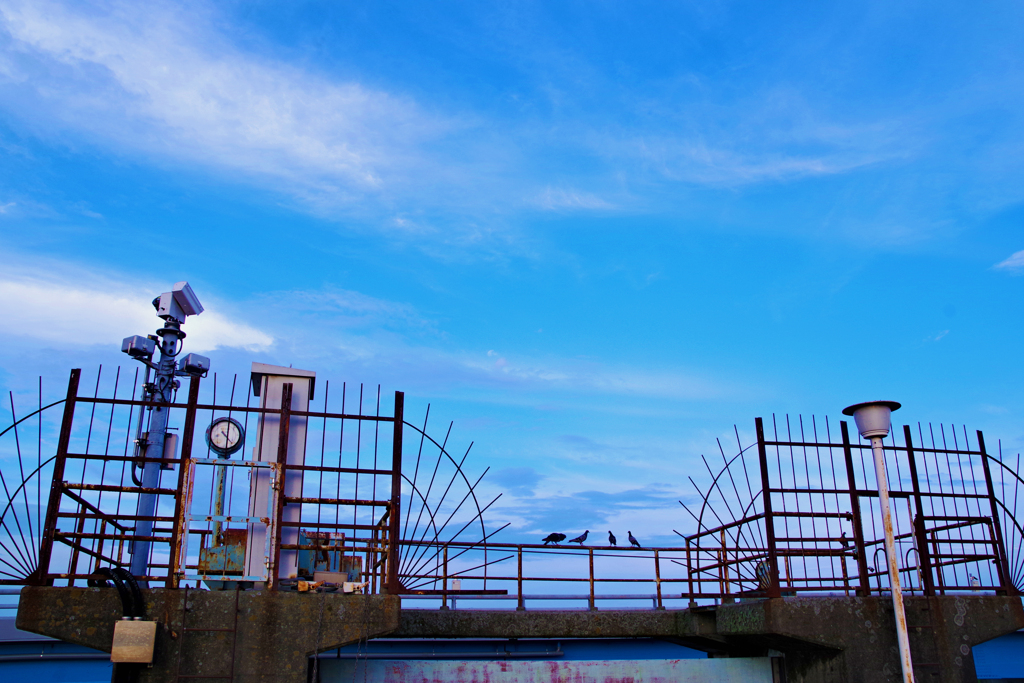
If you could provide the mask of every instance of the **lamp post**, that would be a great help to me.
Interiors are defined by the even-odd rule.
[[[853,416],[861,437],[871,440],[885,539],[885,545],[895,618],[900,659],[904,683],[913,683],[914,679],[903,598],[900,584],[898,558],[895,545],[884,457],[883,440],[889,433],[891,422],[891,412],[900,408],[901,404],[894,401],[875,401],[850,405],[842,411],[844,415]]]

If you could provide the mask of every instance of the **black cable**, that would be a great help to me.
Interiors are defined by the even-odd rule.
[[[135,577],[127,570],[122,567],[117,567],[112,570],[113,576],[121,578],[131,591],[134,610],[129,616],[136,618],[141,618],[145,616],[145,601],[138,583]]]
[[[96,570],[94,573],[100,575],[109,577],[114,583],[114,585],[118,592],[122,606],[123,616],[130,618],[134,616],[135,609],[133,598],[124,582],[116,572],[122,568],[117,568],[113,571],[109,568],[103,567]],[[103,581],[104,585],[107,582]]]

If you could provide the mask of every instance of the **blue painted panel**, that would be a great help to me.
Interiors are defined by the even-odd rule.
[[[1024,632],[1016,632],[976,646],[973,650],[978,680],[991,679],[1024,678]]]
[[[628,681],[635,683],[772,683],[771,664],[769,658],[724,658],[696,660],[531,661],[385,660],[321,660],[320,667],[323,683],[347,683],[353,680],[381,683],[404,683],[414,681],[444,681],[448,683],[564,683],[603,683]]]
[[[9,681],[37,681],[49,683],[109,683],[112,676],[112,665],[109,661],[95,660],[73,660],[53,661],[42,660],[25,662],[0,662],[0,680]]]

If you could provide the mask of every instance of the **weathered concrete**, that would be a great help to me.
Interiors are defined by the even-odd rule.
[[[775,599],[677,611],[616,611],[582,612],[531,611],[402,611],[401,625],[392,637],[441,638],[478,637],[518,638],[537,637],[661,637],[722,656],[781,656],[788,683],[869,683],[901,680],[892,607],[889,598],[828,597]],[[1019,598],[990,596],[950,596],[933,598],[905,597],[917,681],[950,683],[976,682],[972,646],[1024,627],[1024,615]]]
[[[892,607],[889,598],[823,597],[764,600],[685,610],[516,611],[450,610],[401,610],[398,596],[354,596],[246,591],[238,595],[237,631],[233,631],[235,592],[189,591],[186,627],[213,631],[185,631],[182,626],[184,591],[146,590],[148,616],[159,622],[155,667],[141,671],[143,681],[170,681],[181,675],[228,675],[233,647],[235,681],[263,683],[306,680],[308,654],[383,635],[414,638],[580,638],[659,637],[727,657],[775,657],[788,683],[871,683],[901,680]],[[905,597],[917,681],[932,683],[975,683],[973,646],[1024,627],[1024,614],[1019,597],[972,596]],[[23,588],[17,623],[18,628],[109,652],[114,624],[120,616],[120,605],[115,589]]]
[[[396,596],[374,596],[248,591],[238,594],[237,626],[234,618],[235,596],[234,591],[189,591],[185,628],[182,623],[185,590],[145,589],[148,618],[159,622],[153,668],[141,668],[139,681],[175,681],[180,675],[228,676],[234,651],[234,680],[255,683],[306,682],[309,654],[392,633],[399,626],[400,602]],[[22,591],[16,624],[19,629],[110,652],[114,625],[121,616],[121,605],[115,588],[74,588],[26,587]]]

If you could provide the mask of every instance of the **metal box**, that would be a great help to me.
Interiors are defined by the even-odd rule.
[[[210,358],[194,353],[189,353],[179,361],[179,370],[190,375],[198,375],[205,376],[208,372],[210,368]]]
[[[148,358],[153,356],[156,350],[156,345],[154,341],[139,335],[135,335],[130,337],[125,338],[122,343],[122,352],[126,353],[133,358]]]
[[[150,621],[122,620],[115,623],[111,657],[111,663],[137,663],[148,664],[152,663],[155,643],[157,622]]]

